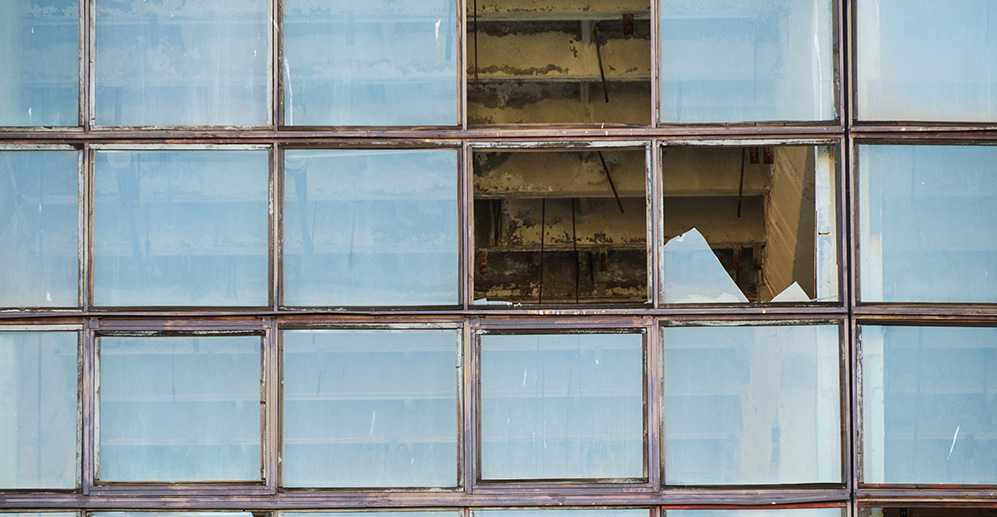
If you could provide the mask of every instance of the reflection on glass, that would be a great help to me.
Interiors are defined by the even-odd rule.
[[[294,306],[432,305],[457,304],[458,268],[457,152],[453,150],[289,150],[285,152],[285,173],[283,214],[284,278],[284,304]]]
[[[662,361],[664,366],[665,478],[667,484],[763,484],[841,482],[839,363],[839,338],[837,325],[811,326],[666,327],[662,329]]]
[[[135,512],[89,512],[94,517],[253,517],[253,512],[191,512],[187,511],[181,512],[157,512],[137,511]]]
[[[743,303],[754,302],[799,303],[836,300],[838,296],[835,148],[830,146],[763,146],[744,147],[694,146],[666,146],[661,153],[665,242],[659,255],[662,274],[659,290],[663,303]]]
[[[856,28],[857,117],[864,120],[939,121],[985,122],[997,120],[997,97],[994,93],[997,83],[997,39],[993,35],[997,30],[997,15],[990,0],[950,0],[943,2],[896,0],[858,0],[854,16]]]
[[[79,0],[5,0],[0,3],[0,100],[0,126],[77,126],[79,121]]]
[[[859,163],[860,299],[866,302],[997,302],[997,233],[991,229],[997,218],[997,178],[992,167],[997,158],[997,147],[951,146],[883,146],[865,145],[858,148]]]
[[[474,244],[475,248],[474,297],[477,303],[646,303],[649,297],[647,267],[646,152],[642,149],[604,149],[579,151],[526,150],[474,153]]]
[[[281,512],[285,517],[461,517],[463,514],[459,511],[397,511],[395,512]]]
[[[997,484],[997,389],[992,379],[997,367],[997,328],[938,327],[862,326],[860,332],[862,355],[862,453],[865,483]]]
[[[661,90],[661,121],[668,123],[767,121],[775,120],[830,120],[834,118],[835,62],[832,0],[769,0],[765,2],[741,0],[661,0],[660,86]]]
[[[94,303],[106,306],[142,305],[261,306],[268,302],[268,153],[264,151],[97,151],[95,163]]]
[[[327,331],[287,331],[283,333],[284,355],[284,427],[283,486],[344,487],[403,487],[456,486],[458,426],[457,371],[458,330],[331,330]]]
[[[0,307],[73,307],[78,305],[79,268],[78,263],[78,195],[79,153],[75,151],[0,151],[0,243]]]
[[[261,339],[257,336],[113,337],[100,337],[99,476],[102,481],[140,481],[155,482],[260,480],[260,410]]]
[[[455,10],[456,3],[451,0],[378,0],[370,2],[346,2],[335,0],[283,0],[283,76],[284,122],[288,125],[457,125],[457,47]]]
[[[471,514],[475,517],[649,517],[650,513],[645,509],[556,509],[554,510],[544,509],[542,510],[474,510]]]
[[[96,123],[100,125],[168,125],[259,126],[267,123],[269,17],[267,0],[187,0],[183,2],[151,2],[143,0],[97,0],[96,5]]]
[[[781,508],[779,509],[753,509],[743,510],[721,509],[687,510],[669,509],[662,512],[662,517],[842,517],[846,515],[844,508]]]
[[[74,332],[0,332],[0,446],[0,489],[56,488],[68,490],[77,486],[77,356],[78,334]]]
[[[639,478],[644,476],[643,445],[643,363],[642,334],[626,334],[492,335],[481,335],[480,367],[481,429],[481,477],[487,479]]]

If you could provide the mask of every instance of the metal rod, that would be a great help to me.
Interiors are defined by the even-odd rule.
[[[740,176],[738,193],[737,206],[737,217],[740,218],[742,209],[743,189],[745,166],[745,154],[746,148],[742,146],[742,152],[740,166]]]
[[[478,74],[478,32],[477,9],[477,0],[473,0],[473,17],[474,29],[473,33],[474,45],[474,83],[477,84],[479,79]]]
[[[608,86],[604,70],[603,62],[601,54],[600,41],[598,30],[597,23],[593,23],[593,36],[595,41],[595,45],[600,74],[606,103],[609,103]]]
[[[571,198],[572,212],[572,240],[575,263],[575,302],[579,304],[580,298],[579,292],[580,278],[580,257],[577,246],[576,219],[576,198]]]
[[[616,200],[621,213],[625,213],[623,205],[612,178],[608,167],[604,157],[603,153],[600,149],[597,153],[606,176],[612,190],[614,196]]]
[[[546,198],[542,198],[541,221],[541,242],[539,268],[539,286],[538,303],[542,303],[543,287],[544,256],[545,250],[545,222]]]

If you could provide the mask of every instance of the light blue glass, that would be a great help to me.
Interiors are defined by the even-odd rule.
[[[285,152],[283,223],[284,304],[290,306],[457,305],[459,278],[457,184],[457,150],[439,150],[289,150]]]
[[[858,148],[859,184],[859,245],[860,299],[866,302],[997,302],[997,233],[992,230],[997,217],[997,176],[992,168],[997,159],[997,146],[889,146],[863,145]]]
[[[71,489],[77,486],[77,454],[78,332],[0,332],[0,466],[0,489]]]
[[[0,126],[77,126],[79,122],[80,45],[79,38],[80,0],[5,0],[0,3],[0,106]]]
[[[486,334],[481,336],[480,357],[481,441],[481,478],[486,479],[549,479],[592,478],[636,479],[644,476],[643,351],[642,334],[586,334],[514,335]]]
[[[182,481],[248,481],[260,479],[261,407],[261,338],[257,336],[117,337],[100,337],[99,478],[103,481],[175,482]]]
[[[939,121],[982,122],[997,121],[997,13],[991,0],[949,0],[942,2],[927,0],[857,0],[854,17],[856,28],[856,114],[858,119],[878,121]]]
[[[458,93],[456,19],[456,3],[452,0],[377,0],[365,2],[346,2],[338,0],[283,0],[283,81],[284,121],[285,125],[375,125],[456,125]]]
[[[458,475],[458,388],[457,351],[460,341],[460,330],[359,330],[287,331],[283,332],[284,368],[283,486],[308,487],[456,487]]]
[[[819,121],[835,119],[835,50],[833,1],[826,0],[661,0],[660,90],[660,121],[667,123],[692,123],[766,121]]]
[[[536,510],[474,510],[471,514],[475,517],[649,517],[650,512],[646,509],[538,509]]]
[[[136,511],[134,512],[88,512],[94,517],[253,517],[253,512],[192,512],[188,511],[178,512],[158,512]]]
[[[997,484],[997,391],[993,378],[997,368],[997,328],[871,326],[860,326],[862,391],[862,461],[865,483],[972,484]]]
[[[268,299],[268,159],[268,152],[261,150],[204,150],[200,151],[96,151],[95,163],[94,260],[94,304],[105,306],[165,306],[188,305],[211,306],[264,306]]]
[[[98,125],[155,126],[266,126],[268,119],[268,27],[271,23],[267,0],[186,0],[182,2],[156,2],[141,0],[96,0],[95,120]]]
[[[665,396],[664,401],[665,483],[675,485],[842,483],[841,419],[839,331],[837,325],[808,326],[666,327],[662,329],[662,356]]]
[[[721,509],[688,510],[682,509],[670,509],[662,511],[662,517],[845,517],[847,514],[844,508],[781,508],[777,509],[751,509],[743,510]]]
[[[79,274],[78,235],[80,213],[78,208],[79,190],[79,151],[63,151],[0,151],[0,237],[3,243],[0,253],[0,307],[78,307]]]

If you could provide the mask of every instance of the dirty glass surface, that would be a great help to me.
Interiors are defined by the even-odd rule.
[[[456,125],[458,93],[456,19],[456,3],[450,0],[428,0],[348,2],[333,0],[284,0],[283,5],[283,80],[284,124],[312,126],[388,125]]]
[[[473,517],[647,517],[651,514],[645,509],[556,509],[552,510],[546,509],[541,510],[472,510]]]
[[[864,483],[964,484],[997,484],[997,389],[992,379],[997,367],[997,328],[870,326],[860,326],[862,393],[862,459]]]
[[[664,411],[665,483],[675,485],[838,483],[842,481],[840,432],[841,428],[839,373],[839,333],[837,325],[809,326],[666,327],[662,329],[662,357],[664,381]]]
[[[289,150],[284,152],[283,259],[283,304],[291,306],[450,305],[458,303],[459,276],[457,186],[457,150],[340,150]]]
[[[642,334],[604,334],[514,335],[484,334],[480,342],[481,479],[640,478],[644,476],[643,359]]]
[[[155,512],[141,511],[139,512],[89,512],[94,517],[253,517],[253,512],[191,512],[187,511],[179,512]]]
[[[854,17],[856,28],[856,114],[858,119],[871,120],[981,122],[997,120],[997,38],[997,14],[990,0],[951,0],[943,2],[896,0],[858,0]]]
[[[707,123],[714,122],[831,120],[835,118],[835,45],[833,33],[833,2],[829,0],[770,0],[763,2],[747,0],[662,0],[660,4],[661,28],[660,61],[661,121],[667,123]]]
[[[268,27],[270,23],[267,0],[189,0],[182,2],[153,2],[141,0],[97,0],[95,18],[96,31],[95,80],[95,121],[97,125],[158,126],[162,125],[257,126],[268,124]]]
[[[523,150],[474,153],[474,299],[477,304],[547,303],[647,303],[649,298],[647,266],[646,154],[643,149],[602,149],[581,151]]]
[[[0,99],[0,126],[76,126],[79,122],[79,32],[80,0],[6,0],[0,3]]]
[[[993,164],[997,158],[997,146],[891,146],[863,145],[858,147],[859,209],[859,248],[860,300],[868,302],[997,302],[997,232],[991,231],[997,216],[997,176],[993,172]]]
[[[283,486],[308,487],[452,487],[457,484],[458,446],[457,350],[460,342],[458,329],[434,330],[290,330],[283,333],[284,355],[284,419]]]
[[[151,482],[260,480],[261,403],[261,338],[257,336],[105,337],[100,338],[99,461],[99,479],[103,481],[144,481]]]
[[[79,153],[75,151],[0,151],[0,242],[0,307],[78,307],[79,264],[78,255],[79,197]]]
[[[838,300],[838,280],[835,147],[829,146],[760,146],[745,147],[695,146],[668,146],[661,149],[664,225],[664,242],[659,255],[660,275],[659,294],[663,303],[800,303]]]
[[[77,395],[78,389],[77,360],[78,334],[74,332],[0,332],[0,464],[0,489],[29,489],[38,488],[71,489],[77,485]]]
[[[268,152],[255,150],[149,151],[101,151],[95,153],[94,261],[94,304],[108,306],[145,305],[266,306],[268,298]]]

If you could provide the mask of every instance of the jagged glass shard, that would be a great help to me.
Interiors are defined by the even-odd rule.
[[[748,301],[730,276],[698,230],[694,228],[668,241],[662,248],[661,266],[664,277],[662,284],[662,299],[664,303],[747,303]]]

